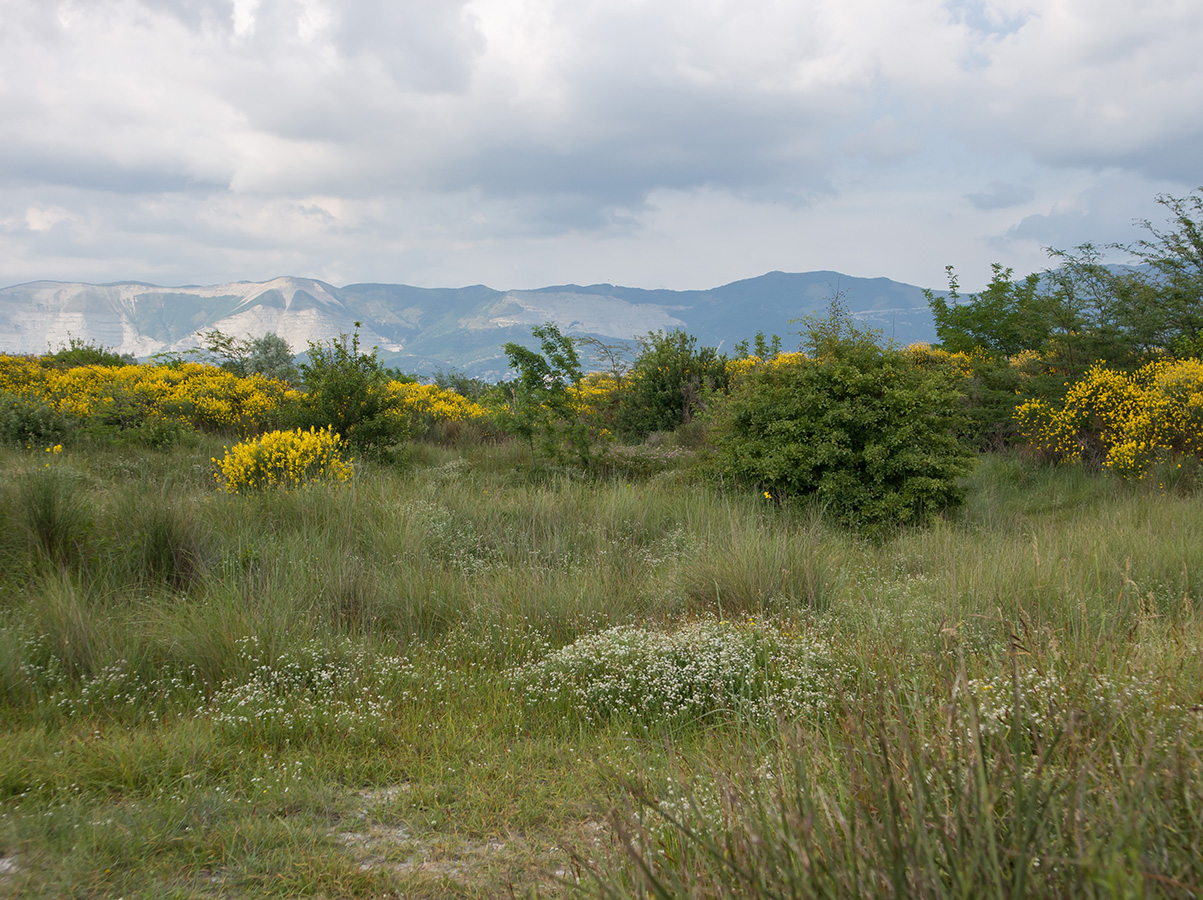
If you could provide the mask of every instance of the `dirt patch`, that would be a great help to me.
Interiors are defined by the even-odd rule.
[[[542,896],[559,896],[565,889],[565,881],[573,880],[575,868],[566,846],[597,848],[604,840],[606,825],[600,820],[583,821],[568,834],[512,834],[480,838],[417,830],[404,822],[404,816],[379,815],[382,807],[391,807],[411,790],[410,784],[355,792],[361,804],[357,816],[330,833],[363,871],[376,870],[389,872],[415,888],[421,885],[452,882],[482,896],[492,896],[491,891],[524,893],[527,888],[535,887]]]

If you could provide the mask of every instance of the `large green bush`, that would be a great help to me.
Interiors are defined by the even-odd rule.
[[[324,343],[309,343],[307,360],[300,365],[300,377],[306,393],[294,415],[295,424],[303,428],[330,428],[350,444],[363,451],[380,452],[411,436],[404,420],[390,415],[385,389],[388,381],[407,377],[383,367],[375,347],[366,352],[361,349],[358,330],[351,335],[340,334],[338,338]]]
[[[669,332],[651,332],[639,341],[641,352],[627,375],[617,414],[617,428],[627,438],[642,439],[655,431],[671,431],[705,410],[713,391],[726,389],[728,383],[727,358],[712,347],[698,347],[696,338],[679,329]]]
[[[0,444],[4,444],[41,449],[59,443],[79,425],[73,417],[54,408],[42,400],[0,390]]]
[[[959,418],[959,397],[948,373],[916,367],[899,351],[877,345],[871,335],[839,324],[822,323],[810,336],[812,355],[781,357],[746,374],[716,416],[717,463],[725,474],[752,483],[775,499],[814,496],[840,520],[872,529],[925,521],[962,500],[958,479],[968,471],[973,453],[954,436]]]

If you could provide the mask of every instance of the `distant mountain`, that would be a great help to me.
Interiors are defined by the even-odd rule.
[[[499,291],[481,285],[452,289],[431,289],[392,284],[354,284],[339,288],[313,279],[290,277],[208,286],[162,287],[134,282],[100,285],[41,281],[0,289],[0,352],[44,353],[77,338],[143,358],[159,352],[181,352],[200,346],[202,333],[215,329],[237,337],[257,337],[275,331],[301,353],[310,342],[321,342],[352,331],[358,321],[363,346],[377,346],[385,363],[421,374],[454,369],[490,379],[503,375],[507,368],[502,346],[507,341],[531,342],[530,326],[553,320],[565,333],[595,337],[606,342],[628,341],[651,331],[684,328],[703,344],[727,349],[758,332],[781,335],[787,349],[798,343],[790,320],[823,311],[836,295],[855,316],[901,343],[935,340],[934,325],[921,289],[884,278],[863,279],[826,271],[795,274],[776,272],[703,291],[646,290],[608,285],[566,285],[519,291]]]

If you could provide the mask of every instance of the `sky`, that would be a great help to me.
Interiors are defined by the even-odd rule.
[[[831,270],[942,288],[945,265],[956,265],[963,289],[983,286],[995,261],[1025,274],[1050,264],[1045,248],[1138,241],[1143,220],[1164,223],[1158,195],[1185,196],[1203,184],[1203,5],[1194,0],[318,0],[0,0],[0,285],[39,280],[208,284],[296,274],[340,285],[375,281],[447,288],[482,283],[501,290],[604,282],[644,288],[702,289],[773,271]]]

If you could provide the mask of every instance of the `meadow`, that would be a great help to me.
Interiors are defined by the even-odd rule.
[[[522,441],[411,442],[385,458],[356,460],[353,478],[280,490],[224,492],[214,472],[229,438],[191,433],[162,447],[108,441],[0,450],[0,896],[41,897],[1198,897],[1203,890],[1203,517],[1191,482],[1125,481],[1075,460],[1056,467],[1019,452],[982,455],[962,482],[965,504],[931,523],[869,538],[831,521],[821,508],[716,479],[685,440],[644,448],[593,472],[533,460]]]

